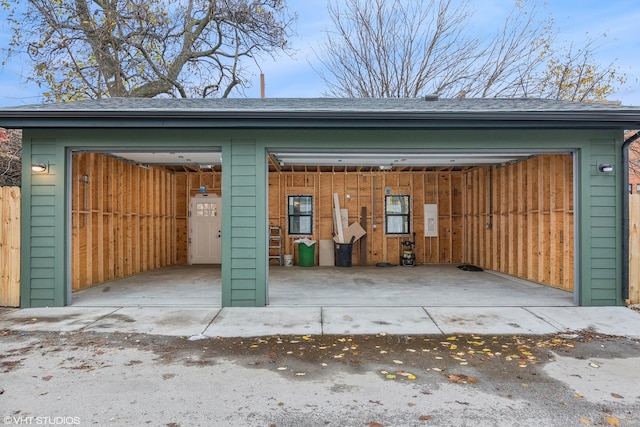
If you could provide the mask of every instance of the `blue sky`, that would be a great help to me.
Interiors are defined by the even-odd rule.
[[[624,104],[640,106],[640,0],[550,0],[546,3],[538,0],[544,12],[551,13],[560,32],[559,38],[564,41],[582,42],[590,35],[597,36],[603,33],[608,34],[598,51],[598,59],[603,64],[615,62],[628,77],[628,82],[610,99],[620,101]],[[325,30],[331,27],[327,12],[327,0],[287,0],[288,6],[299,14],[296,26],[296,35],[290,41],[295,52],[292,58],[283,56],[274,60],[266,59],[259,64],[266,81],[266,96],[271,97],[317,97],[322,96],[325,85],[314,69],[321,68],[316,55],[325,38]],[[38,87],[26,84],[24,77],[29,71],[28,67],[19,61],[14,61],[0,68],[0,107],[37,103],[41,101]],[[511,9],[514,0],[475,0],[471,2],[476,11],[472,22],[476,30],[481,31],[504,17]],[[252,86],[244,91],[247,97],[260,97],[259,72],[256,68]],[[8,29],[0,11],[0,46],[7,46]]]

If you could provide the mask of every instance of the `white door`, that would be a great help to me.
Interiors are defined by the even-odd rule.
[[[189,264],[221,264],[221,198],[217,196],[198,195],[193,197],[190,204],[189,219]]]

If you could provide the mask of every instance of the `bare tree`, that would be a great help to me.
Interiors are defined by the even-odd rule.
[[[468,18],[469,11],[467,7],[452,7],[451,0],[410,1],[396,0],[342,0],[329,5],[329,13],[335,27],[334,32],[329,32],[321,59],[327,71],[322,77],[328,85],[328,95],[343,97],[416,97],[426,91],[441,92],[467,76],[480,41],[462,36],[464,24]]]
[[[579,49],[562,49],[558,43],[551,17],[542,17],[536,3],[525,0],[518,0],[505,20],[488,36],[473,34],[471,22],[473,12],[467,0],[435,0],[423,1],[401,0],[337,0],[329,6],[329,14],[335,28],[327,32],[327,38],[319,57],[325,69],[319,72],[327,85],[327,95],[342,97],[414,97],[432,92],[444,97],[539,97],[585,101],[601,101],[613,91],[613,83],[624,83],[624,77],[614,71],[612,65],[600,66],[594,60],[595,43],[589,42]]]
[[[21,186],[21,181],[22,133],[18,130],[9,130],[0,128],[0,186]]]
[[[7,54],[27,53],[35,72],[29,78],[45,89],[44,95],[48,100],[64,101],[88,98],[115,97],[153,97],[161,95],[175,97],[226,97],[234,90],[248,85],[246,62],[254,62],[259,55],[276,55],[288,52],[287,41],[293,18],[288,12],[283,0],[28,0],[22,7],[10,6],[13,38]]]

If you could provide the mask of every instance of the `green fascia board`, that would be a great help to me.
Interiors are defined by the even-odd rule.
[[[392,140],[394,149],[417,149],[438,152],[486,149],[507,150],[530,149],[573,152],[577,155],[575,172],[577,176],[576,204],[578,208],[576,242],[579,249],[576,272],[576,283],[591,283],[593,276],[590,260],[604,256],[612,260],[617,272],[615,280],[607,285],[610,295],[598,295],[597,301],[612,300],[621,306],[620,277],[622,262],[620,245],[616,243],[616,248],[608,248],[606,253],[593,246],[593,238],[621,240],[622,179],[621,150],[623,131],[616,129],[518,130],[502,129],[480,130],[408,130],[304,129],[263,129],[259,130],[183,129],[176,128],[153,131],[146,129],[33,129],[25,131],[24,157],[33,158],[31,139],[55,138],[55,154],[52,161],[55,172],[52,179],[46,180],[31,173],[28,161],[23,163],[23,212],[28,213],[23,216],[23,272],[22,305],[26,307],[42,303],[43,299],[33,300],[28,284],[32,279],[28,258],[33,256],[30,216],[35,212],[43,216],[34,217],[33,222],[53,223],[56,242],[67,242],[65,175],[69,166],[70,150],[89,151],[113,151],[117,149],[184,149],[222,151],[223,166],[223,218],[231,218],[223,223],[223,306],[250,304],[244,291],[242,299],[233,300],[233,291],[247,288],[251,283],[256,295],[252,305],[266,305],[267,269],[266,241],[268,217],[259,214],[267,209],[267,154],[268,149],[285,148],[340,150],[387,150]],[[595,235],[591,232],[594,200],[591,191],[595,182],[594,193],[608,195],[607,186],[613,194],[616,208],[602,212],[604,224],[614,225],[615,236],[601,230]],[[67,283],[69,247],[55,253],[54,264],[56,283]],[[599,176],[595,166],[603,154],[615,158],[614,180]],[[247,198],[232,199],[240,193],[244,196],[255,197],[255,207],[249,216],[230,215],[248,206],[235,206],[235,202],[246,205]],[[31,205],[32,196],[55,194],[53,209]],[[577,292],[580,305],[591,305],[595,303],[589,286],[581,286]],[[57,286],[51,305],[64,305],[67,300],[66,287]],[[247,278],[244,271],[234,280],[231,269],[254,269],[255,277]],[[234,247],[234,241],[246,246],[246,238],[256,238],[255,248]],[[232,195],[232,178],[241,185]],[[247,228],[255,228],[254,237]],[[49,248],[41,248],[43,256]],[[234,152],[243,145],[246,149]],[[33,187],[34,179],[41,180]]]

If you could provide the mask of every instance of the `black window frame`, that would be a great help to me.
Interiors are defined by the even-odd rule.
[[[314,209],[313,200],[313,195],[302,195],[299,194],[295,195],[287,195],[287,229],[289,235],[313,235],[313,213]],[[292,210],[296,198],[300,202],[302,198],[309,199],[308,204],[310,208],[309,213],[302,213],[299,211]],[[309,218],[309,230],[301,230],[300,227],[301,223],[299,218]],[[297,230],[295,225],[297,219]]]
[[[399,194],[394,195],[385,195],[384,203],[385,225],[385,234],[390,235],[405,235],[410,234],[411,226],[411,198],[409,195]],[[406,204],[406,212],[389,212],[389,206],[388,200],[391,198],[406,198],[406,203],[402,202],[401,206]],[[398,217],[405,218],[402,223],[403,225],[403,230],[400,232],[390,231],[390,220]]]

